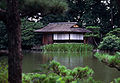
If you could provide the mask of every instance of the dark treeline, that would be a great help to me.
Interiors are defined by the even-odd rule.
[[[67,4],[69,5],[65,5],[66,9],[64,13],[59,13],[59,11],[54,11],[56,10],[50,12],[50,9],[45,11],[41,11],[41,13],[37,13],[37,12],[32,10],[28,12],[34,12],[34,14],[33,15],[29,14],[26,15],[28,16],[22,16],[22,47],[27,49],[32,47],[32,46],[36,44],[40,44],[41,43],[40,36],[34,33],[33,30],[40,28],[46,25],[51,22],[71,21],[78,22],[78,25],[83,28],[86,27],[93,26],[94,29],[90,29],[95,33],[92,34],[96,35],[96,32],[94,31],[97,31],[97,34],[100,41],[102,37],[103,37],[108,33],[113,30],[119,27],[120,27],[119,7],[119,6],[115,0],[95,0],[67,0]],[[7,35],[4,23],[2,22],[0,22],[0,42],[0,49],[7,49]],[[36,19],[38,20],[36,23],[33,19],[32,21],[27,20],[29,18]],[[96,27],[101,27],[98,29],[95,29],[95,25]],[[23,9],[21,6],[22,10],[26,11],[24,7]],[[63,7],[64,5],[64,3],[60,3],[62,4]],[[23,15],[25,15],[26,12],[25,11]],[[119,32],[119,28],[118,30],[117,34]],[[27,5],[28,7],[28,4],[24,4]],[[35,5],[34,3],[33,5]],[[38,9],[37,7],[36,9]],[[29,10],[29,7],[28,8]],[[50,13],[47,13],[48,12]],[[38,39],[40,40],[37,40]]]

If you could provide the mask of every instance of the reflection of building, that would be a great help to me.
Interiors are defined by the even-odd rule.
[[[83,60],[83,56],[77,55],[79,54],[69,55],[65,54],[65,55],[58,56],[54,56],[53,59],[54,60],[59,62],[63,65],[70,69],[72,69],[79,66],[83,66],[84,61]]]
[[[40,33],[43,35],[42,42],[43,45],[47,44],[58,43],[72,42],[83,43],[85,42],[84,35],[85,33],[90,32],[91,32],[91,31],[81,28],[75,23],[77,22],[59,22],[55,23],[49,23],[48,25],[43,28],[36,30],[35,31],[35,32]]]

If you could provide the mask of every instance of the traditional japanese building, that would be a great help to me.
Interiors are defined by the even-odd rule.
[[[47,44],[60,43],[83,43],[87,42],[84,38],[84,34],[87,33],[92,32],[83,28],[80,28],[77,24],[76,22],[57,22],[55,23],[50,23],[46,26],[40,29],[34,31],[37,33],[41,33],[42,35],[42,43],[43,45]]]

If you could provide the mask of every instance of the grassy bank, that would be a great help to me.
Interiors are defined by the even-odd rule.
[[[120,69],[120,52],[116,52],[116,54],[114,55],[110,55],[106,53],[97,53],[99,52],[95,53],[95,55],[93,55],[101,61],[112,67],[116,67],[119,71]]]
[[[70,43],[72,44],[52,44],[46,45],[42,47],[44,53],[45,52],[77,52],[88,51],[92,51],[93,50],[93,46],[92,45],[84,44],[74,44]]]

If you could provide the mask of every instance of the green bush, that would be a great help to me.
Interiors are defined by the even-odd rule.
[[[27,47],[32,46],[33,46],[33,45],[38,43],[39,42],[40,44],[40,39],[39,41],[40,37],[38,36],[37,35],[34,31],[34,30],[39,29],[44,26],[43,25],[41,22],[31,22],[25,19],[23,19],[21,20],[22,24],[21,23],[22,31],[22,35],[21,33],[22,37],[22,46],[25,47],[29,46]]]
[[[2,57],[1,59],[0,57],[0,83],[8,83],[8,68],[7,70],[8,67],[6,59],[6,57]]]
[[[102,42],[100,44],[98,48],[102,50],[108,50],[113,51],[120,50],[120,38],[116,37],[118,36],[113,35],[109,35],[109,36],[104,37]]]
[[[88,80],[86,81],[88,81],[91,79],[88,77],[92,76],[93,72],[93,70],[88,67],[83,67],[85,68],[79,67],[77,67],[72,70],[66,68],[66,67],[55,61],[51,61],[47,69],[49,68],[49,70],[50,68],[49,73],[45,74],[33,73],[24,74],[22,75],[22,79],[23,83],[74,83],[72,82],[77,83],[76,80],[79,82],[81,81],[85,81],[87,77]],[[95,82],[90,82],[93,83],[97,83],[92,79],[90,80]]]
[[[77,52],[88,51],[92,51],[93,50],[93,46],[85,44],[74,44],[70,43],[72,44],[52,44],[46,45],[42,47],[44,53],[45,52]]]
[[[47,68],[45,69],[49,70],[49,72],[44,74],[42,73],[44,72],[34,73],[25,73],[27,74],[23,73],[22,76],[22,83],[70,83],[74,82],[75,83],[76,80],[80,82],[81,81],[86,81],[84,80],[89,79],[90,75],[91,77],[93,73],[93,70],[88,67],[77,67],[72,70],[66,68],[66,67],[55,61],[51,61]],[[2,62],[1,60],[0,65],[3,65],[2,67],[0,66],[0,83],[8,83],[8,72],[7,68],[8,68],[7,64],[3,63],[4,61]],[[97,82],[93,82],[91,83],[95,83]]]
[[[27,74],[22,74],[22,83],[42,83],[42,82],[46,77],[46,75],[44,74],[33,73],[29,73]]]
[[[41,38],[40,34],[36,34],[34,31],[34,30],[39,29],[44,26],[43,25],[41,22],[31,22],[25,19],[22,19],[21,22],[21,28],[22,34],[21,32],[22,38],[22,47],[26,48],[27,46],[28,49],[34,45],[35,44],[40,44],[41,40],[39,39]],[[7,31],[3,22],[0,21],[0,49],[7,49],[8,45],[8,42]]]
[[[112,82],[110,83],[120,83],[120,77],[113,80],[115,81]]]

